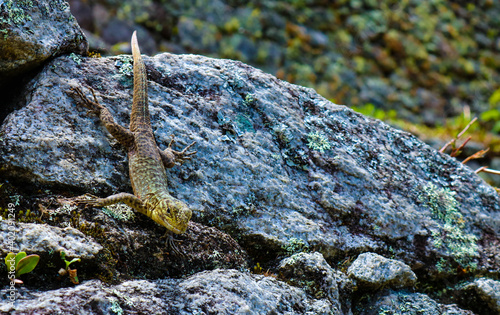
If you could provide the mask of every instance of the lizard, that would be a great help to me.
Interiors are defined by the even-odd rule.
[[[167,180],[165,169],[174,167],[178,163],[182,164],[185,160],[189,160],[197,151],[188,151],[196,142],[191,143],[181,151],[172,150],[173,136],[167,148],[162,151],[157,145],[152,130],[148,105],[148,89],[146,68],[142,59],[135,30],[131,39],[133,61],[133,99],[130,120],[130,124],[128,129],[116,123],[108,109],[99,103],[92,88],[93,101],[86,97],[80,88],[76,87],[72,88],[72,96],[80,99],[78,104],[88,109],[90,113],[97,115],[108,131],[128,151],[129,169],[131,184],[134,194],[126,193],[120,193],[103,198],[93,196],[86,200],[80,200],[80,202],[91,206],[100,207],[122,202],[139,212],[149,217],[154,221],[167,229],[167,233],[172,232],[176,234],[181,234],[185,232],[192,215],[191,209],[183,202],[171,196],[168,191]]]

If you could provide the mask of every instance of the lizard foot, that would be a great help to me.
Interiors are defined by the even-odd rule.
[[[187,146],[181,151],[177,151],[172,149],[171,148],[175,141],[174,136],[175,135],[171,135],[172,138],[169,143],[167,150],[170,149],[173,154],[175,158],[175,162],[179,163],[182,165],[186,160],[190,160],[192,158],[191,156],[197,153],[197,151],[193,151],[189,152],[187,151],[197,142],[193,142]]]
[[[182,241],[180,240],[176,240],[171,232],[167,230],[163,237],[161,238],[166,238],[166,243],[167,245],[171,250],[174,254],[179,256],[186,257],[186,254],[181,250],[179,248],[176,243],[182,243]]]
[[[91,88],[89,88],[92,94],[93,95],[94,101],[90,100],[82,91],[79,87],[72,87],[71,90],[70,94],[75,98],[76,97],[80,99],[80,101],[78,104],[88,109],[90,113],[96,114],[98,115],[104,107],[100,105],[95,94],[94,90]]]

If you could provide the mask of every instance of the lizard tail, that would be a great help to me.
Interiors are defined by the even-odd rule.
[[[150,117],[148,108],[147,81],[147,73],[141,55],[136,35],[136,31],[134,31],[131,40],[131,44],[134,63],[133,65],[134,79],[133,104],[131,113],[130,130],[134,132],[141,128],[150,128]]]

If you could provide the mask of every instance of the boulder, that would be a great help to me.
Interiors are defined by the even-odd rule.
[[[416,284],[417,277],[410,267],[399,261],[391,259],[388,259],[380,255],[373,253],[363,253],[354,261],[347,271],[348,276],[355,280],[359,289],[369,289],[376,290],[382,288],[398,288],[411,287]]]
[[[335,310],[327,299],[314,299],[308,296],[301,290],[270,277],[266,277],[233,270],[214,270],[196,274],[184,279],[144,280],[131,280],[112,286],[105,284],[98,280],[86,281],[79,286],[41,292],[32,292],[25,294],[24,290],[18,293],[15,306],[10,304],[7,300],[0,301],[0,311],[9,312],[15,310],[17,314],[131,314],[135,313],[144,314],[276,314],[342,314]],[[0,292],[5,296],[10,292],[3,288]]]
[[[48,1],[44,0],[33,0],[31,1],[1,1],[0,6],[0,83],[5,83],[13,77],[17,77],[37,67],[41,66],[48,60],[59,55],[73,53],[82,54],[87,51],[88,44],[76,20],[70,12],[68,3],[63,0]]]
[[[180,146],[196,141],[197,157],[191,161],[167,171],[171,194],[193,208],[193,221],[220,228],[238,239],[250,250],[264,246],[264,250],[254,251],[262,261],[274,258],[276,253],[287,253],[290,248],[300,243],[306,248],[319,248],[327,260],[369,251],[381,254],[390,253],[395,258],[428,274],[454,274],[457,265],[477,271],[499,265],[499,258],[488,245],[500,236],[500,202],[497,192],[467,167],[447,155],[439,153],[409,134],[330,102],[310,89],[290,84],[242,63],[193,55],[165,54],[145,58],[149,79],[149,102],[152,125],[159,147],[164,149],[174,134]],[[88,96],[93,88],[99,101],[109,109],[119,124],[128,126],[132,96],[131,57],[85,58],[78,60],[65,56],[52,60],[24,91],[25,106],[9,114],[0,128],[2,143],[0,147],[0,173],[7,179],[40,187],[74,189],[104,196],[121,191],[130,192],[126,152],[109,134],[99,120],[77,105],[68,93],[72,87],[81,87]]]

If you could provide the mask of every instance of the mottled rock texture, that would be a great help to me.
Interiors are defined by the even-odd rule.
[[[350,297],[352,293],[352,282],[342,273],[332,268],[326,261],[321,253],[316,252],[312,253],[301,253],[295,254],[281,261],[278,268],[279,279],[298,287],[302,288],[309,294],[317,298],[327,298],[331,303],[336,313],[348,314],[350,311]]]
[[[59,57],[46,64],[17,97],[17,104],[0,126],[0,174],[5,183],[38,192],[30,198],[31,215],[21,214],[26,204],[15,205],[17,218],[46,224],[14,225],[20,230],[15,242],[29,253],[40,252],[44,262],[23,278],[30,286],[17,292],[17,307],[8,303],[9,288],[2,288],[1,310],[29,313],[63,313],[96,314],[121,312],[165,313],[334,314],[351,313],[351,283],[344,271],[359,281],[367,267],[379,268],[369,282],[372,289],[412,285],[416,274],[423,283],[437,278],[454,281],[458,269],[472,275],[479,273],[499,274],[500,206],[498,194],[468,168],[447,155],[440,154],[411,135],[327,101],[312,90],[285,82],[239,62],[188,55],[163,54],[145,59],[149,80],[151,122],[158,144],[163,150],[174,133],[179,146],[196,141],[197,158],[167,171],[171,194],[193,208],[193,223],[177,240],[185,255],[176,255],[166,246],[162,228],[144,216],[131,214],[126,208],[84,209],[75,205],[70,195],[87,192],[104,196],[118,191],[131,192],[125,152],[94,116],[88,114],[67,94],[72,87],[81,87],[88,96],[92,87],[101,104],[107,106],[119,124],[128,126],[132,95],[131,56],[107,58]],[[380,291],[356,300],[352,308],[361,311],[365,305],[383,312],[390,301],[397,311],[410,304],[409,312],[468,314],[457,307],[441,305],[424,294]],[[58,253],[62,250],[83,259],[77,267],[82,280],[91,280],[75,287],[57,278]],[[263,276],[240,271],[249,269],[247,252],[255,263],[260,262],[272,269]],[[0,239],[7,239],[6,222],[1,222]],[[282,272],[276,281],[274,271]]]
[[[400,291],[389,292],[389,293],[380,295],[359,306],[355,313],[362,315],[398,314],[405,315],[419,314],[434,315],[473,315],[476,314],[470,311],[461,309],[454,304],[450,304],[446,305],[438,303],[425,294]]]
[[[161,54],[144,60],[148,69],[151,121],[159,146],[165,149],[173,133],[181,146],[196,140],[197,158],[168,171],[170,192],[193,208],[195,221],[221,228],[242,241],[248,249],[265,248],[256,252],[263,261],[278,253],[288,253],[299,243],[306,248],[320,248],[326,259],[336,259],[350,253],[373,252],[390,254],[411,266],[422,266],[423,272],[454,273],[458,265],[476,270],[499,265],[499,258],[491,254],[491,241],[498,241],[500,232],[500,206],[498,194],[471,170],[448,156],[437,152],[411,135],[327,101],[312,90],[287,83],[239,62],[188,55]],[[1,127],[0,165],[2,175],[9,179],[51,187],[66,187],[103,195],[120,191],[131,191],[128,176],[126,154],[95,117],[87,114],[66,94],[72,86],[81,86],[88,95],[93,87],[100,102],[107,106],[119,124],[128,125],[132,94],[129,56],[109,58],[84,58],[76,61],[65,56],[51,61],[25,90],[26,105],[8,116]]]
[[[463,306],[471,309],[480,314],[500,314],[500,281],[486,278],[480,278],[473,281],[473,282],[462,286],[459,290],[459,299]]]
[[[126,314],[286,314],[342,314],[335,310],[327,299],[316,299],[309,297],[301,290],[272,278],[231,270],[215,270],[196,274],[182,280],[167,279],[154,281],[142,280],[127,281],[119,285],[109,286],[97,280],[87,281],[74,288],[66,288],[45,292],[31,292],[26,295],[23,289],[19,294],[15,308],[11,307],[5,300],[0,302],[0,310],[6,313],[15,309],[17,314],[117,314],[119,309]],[[0,291],[4,296],[7,292],[5,289]]]
[[[18,76],[41,65],[49,59],[59,55],[73,52],[78,53],[86,52],[88,44],[74,17],[70,13],[68,2],[60,0],[46,1],[42,0],[18,1],[7,0],[0,2],[0,83],[5,83],[11,77]]]
[[[0,234],[6,237],[10,231],[14,237],[12,238],[13,249],[10,248],[9,238],[4,237],[0,238],[0,254],[3,258],[10,251],[16,252],[23,251],[39,254],[50,252],[54,252],[65,251],[68,257],[79,257],[85,259],[93,259],[98,252],[102,249],[101,245],[93,241],[92,238],[87,237],[81,232],[71,227],[63,228],[64,229],[44,224],[22,223],[7,224],[4,220],[0,224]]]
[[[382,288],[398,288],[411,287],[416,284],[417,277],[410,267],[399,261],[386,258],[377,254],[371,253],[364,253],[358,256],[358,257],[348,269],[347,274],[356,281],[357,286],[361,289],[369,289],[376,290]]]

